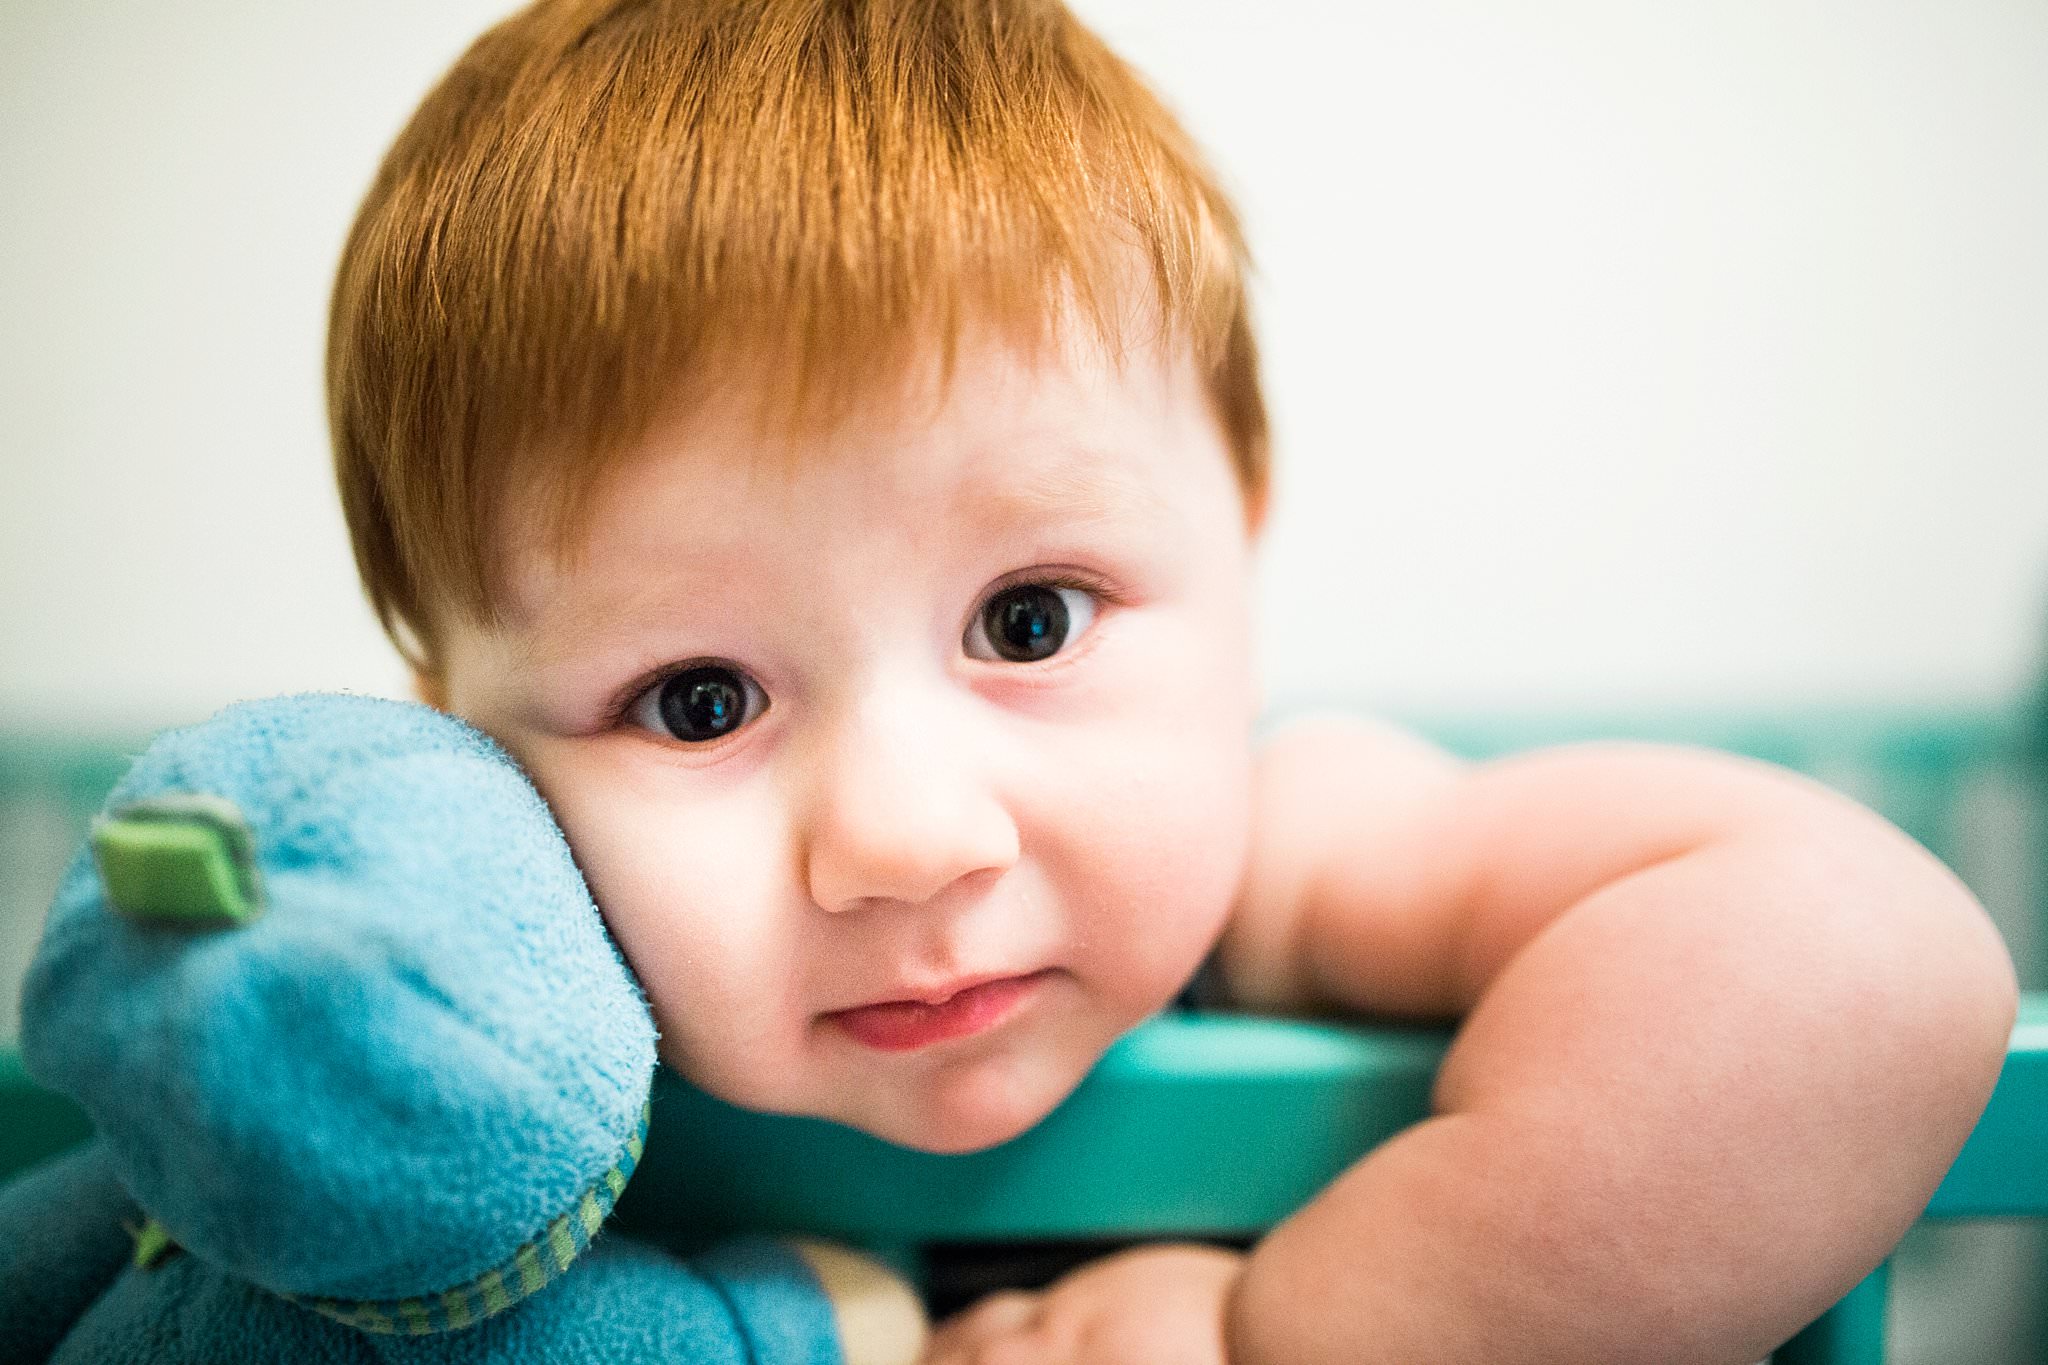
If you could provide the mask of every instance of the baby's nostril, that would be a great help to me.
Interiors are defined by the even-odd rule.
[[[226,798],[202,793],[157,797],[119,808],[95,824],[90,841],[108,901],[129,918],[160,928],[216,929],[246,924],[262,913],[263,897],[254,854],[254,840],[239,809]]]

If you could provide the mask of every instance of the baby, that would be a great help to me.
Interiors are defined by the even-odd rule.
[[[1754,1361],[1841,1295],[1888,1252],[1930,1195],[1991,1092],[2016,1006],[2011,965],[1983,913],[1947,871],[1877,817],[1791,774],[1712,753],[1626,744],[1567,748],[1470,767],[1391,727],[1344,716],[1300,721],[1253,745],[1252,556],[1268,501],[1267,441],[1237,219],[1185,135],[1136,77],[1052,0],[544,0],[488,31],[425,101],[387,158],[348,241],[334,297],[328,373],[340,486],[367,594],[431,700],[502,740],[545,794],[655,1012],[667,1063],[737,1105],[829,1118],[912,1147],[956,1153],[1004,1142],[1056,1107],[1118,1036],[1174,998],[1204,964],[1236,1007],[1464,1021],[1435,1088],[1435,1115],[1361,1161],[1248,1253],[1156,1245],[1095,1262],[1036,1294],[999,1294],[941,1327],[933,1360],[1169,1362]]]

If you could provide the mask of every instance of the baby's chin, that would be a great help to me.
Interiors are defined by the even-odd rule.
[[[969,1057],[931,1069],[908,1067],[891,1077],[885,1063],[854,1078],[815,1076],[806,1084],[801,1068],[792,1068],[774,1079],[753,1071],[712,1073],[665,1046],[661,1058],[669,1067],[711,1095],[743,1109],[775,1114],[820,1118],[854,1128],[902,1147],[939,1154],[961,1154],[996,1146],[1028,1131],[1066,1098],[1099,1059],[1102,1049],[1058,1050],[1055,1055],[1009,1054]]]
[[[908,1093],[891,1088],[870,1090],[847,1113],[828,1116],[897,1145],[936,1154],[963,1154],[997,1146],[1030,1130],[1069,1096],[1096,1060],[1093,1056],[1057,1062],[1047,1058],[996,1058],[922,1077]]]

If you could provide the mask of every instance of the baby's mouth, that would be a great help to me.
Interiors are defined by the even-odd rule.
[[[997,1026],[1035,995],[1049,972],[1043,971],[983,981],[957,990],[935,1002],[895,1000],[832,1012],[824,1016],[856,1041],[880,1051],[907,1051],[984,1032]]]

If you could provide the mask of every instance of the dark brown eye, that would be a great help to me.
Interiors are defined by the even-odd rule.
[[[648,729],[659,731],[686,743],[708,742],[737,730],[763,708],[749,703],[759,689],[734,669],[717,665],[692,667],[667,678],[647,692],[633,707],[632,717]]]
[[[1095,602],[1090,594],[1078,588],[1041,583],[1026,583],[1002,590],[989,598],[978,614],[964,645],[973,657],[1014,662],[1032,662],[1053,656],[1071,639],[1082,633],[1094,616]],[[988,653],[977,653],[977,647],[985,644]]]

